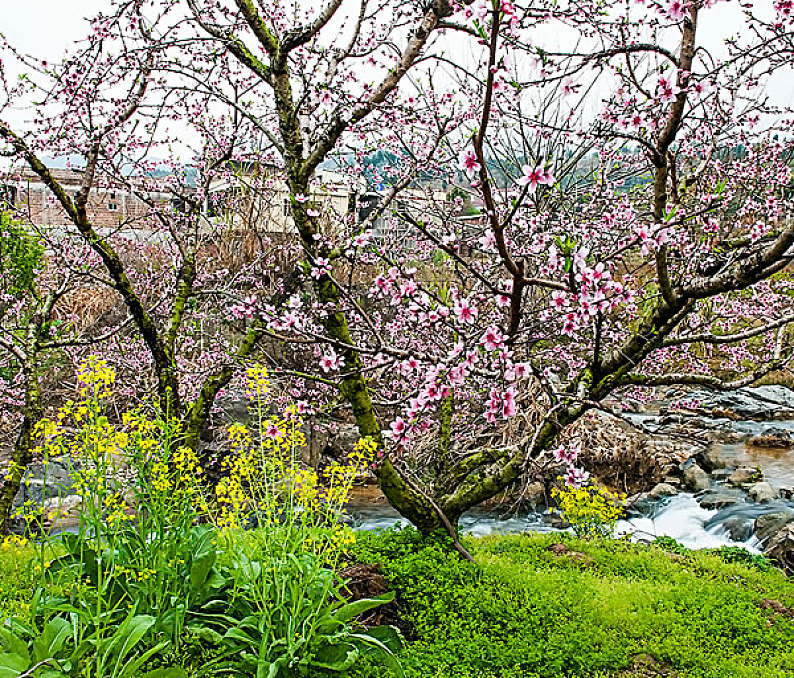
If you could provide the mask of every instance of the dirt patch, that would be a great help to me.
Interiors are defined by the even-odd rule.
[[[640,654],[632,657],[630,668],[622,672],[615,674],[615,678],[659,678],[663,677],[674,678],[678,675],[669,664],[659,661],[651,655],[647,654]]]
[[[380,565],[353,563],[339,571],[339,576],[346,583],[340,592],[351,602],[365,598],[373,598],[388,593],[391,589],[387,580],[380,571]],[[387,625],[397,626],[407,639],[415,639],[415,633],[410,623],[404,620],[400,612],[399,600],[395,598],[392,602],[372,609],[359,616],[358,621],[368,627]]]
[[[579,552],[569,550],[563,543],[556,543],[549,546],[547,550],[556,556],[561,558],[564,557],[581,565],[590,566],[594,565],[594,560],[586,554]]]

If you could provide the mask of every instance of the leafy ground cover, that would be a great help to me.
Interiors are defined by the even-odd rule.
[[[794,674],[794,584],[762,558],[728,549],[713,553],[685,551],[669,541],[648,547],[616,541],[563,539],[558,535],[505,536],[466,540],[480,567],[462,561],[441,542],[421,542],[415,532],[405,531],[361,538],[355,549],[360,560],[379,563],[396,592],[405,621],[410,625],[412,640],[400,656],[406,676],[473,678],[548,678],[560,676],[678,676],[682,678],[785,678]],[[384,675],[379,667],[371,667],[356,674],[366,678]]]

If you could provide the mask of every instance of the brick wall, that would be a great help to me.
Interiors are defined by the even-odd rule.
[[[51,192],[41,181],[38,176],[28,172],[0,178],[0,200],[12,205],[15,210],[24,215],[34,224],[41,226],[67,226],[71,224],[66,212]],[[100,228],[145,228],[151,210],[148,204],[129,190],[109,186],[92,189],[88,204],[88,214],[92,224]],[[51,170],[54,176],[73,199],[80,187],[81,173],[69,170]],[[148,196],[156,201],[167,202],[171,196],[163,191],[161,185],[152,190],[151,185],[146,188]]]

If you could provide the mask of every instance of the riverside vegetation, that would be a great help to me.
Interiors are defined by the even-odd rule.
[[[36,542],[9,536],[0,547],[0,617],[0,678],[141,678],[224,676],[278,677],[347,675],[357,678],[381,676],[516,678],[563,676],[785,677],[794,672],[794,585],[765,559],[738,549],[690,553],[668,538],[649,547],[608,539],[624,498],[593,486],[558,491],[559,507],[578,535],[527,535],[463,540],[478,563],[463,562],[444,536],[425,537],[413,530],[355,534],[339,520],[352,483],[375,453],[371,442],[361,439],[345,464],[328,467],[324,478],[300,466],[301,420],[294,407],[273,418],[263,369],[248,370],[254,428],[231,426],[232,450],[224,477],[210,493],[195,455],[177,445],[174,426],[134,411],[112,425],[101,406],[113,388],[114,374],[102,361],[92,361],[80,372],[80,401],[63,406],[55,419],[40,425],[41,454],[46,458],[68,455],[75,460],[83,505],[77,534],[50,535]],[[351,562],[379,566],[392,592],[350,601],[342,569]],[[386,602],[400,626],[362,626],[356,618]],[[53,518],[24,506],[29,527],[42,529]]]
[[[125,414],[119,426],[109,422],[101,404],[111,393],[115,374],[104,362],[93,360],[79,374],[80,401],[62,406],[55,421],[44,420],[38,430],[44,459],[67,456],[75,463],[81,515],[77,533],[47,537],[27,547],[18,537],[5,541],[4,612],[11,614],[0,629],[0,677],[163,678],[189,675],[265,677],[345,672],[365,653],[379,654],[400,673],[392,652],[401,646],[400,634],[393,627],[363,629],[353,621],[358,614],[390,600],[391,596],[346,603],[337,574],[344,551],[354,541],[351,531],[338,521],[353,479],[372,458],[372,443],[361,439],[345,464],[328,467],[323,487],[316,473],[301,469],[297,459],[302,421],[293,407],[278,418],[268,416],[267,379],[263,369],[249,369],[249,389],[258,432],[239,425],[232,427],[232,450],[223,480],[210,493],[201,481],[202,471],[192,451],[177,444],[176,425],[135,412]],[[30,531],[57,517],[54,511],[44,516],[31,505],[22,507]]]

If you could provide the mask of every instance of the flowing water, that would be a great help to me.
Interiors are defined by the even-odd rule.
[[[759,540],[751,533],[754,520],[762,514],[784,510],[794,510],[794,502],[782,500],[757,504],[746,498],[734,505],[722,509],[708,510],[701,507],[693,494],[683,492],[658,503],[649,514],[622,520],[616,525],[616,535],[629,534],[634,541],[649,541],[660,536],[672,537],[688,548],[717,548],[723,546],[740,546],[754,552],[759,552]],[[781,449],[757,447],[743,443],[711,443],[731,466],[748,466],[761,468],[767,481],[777,488],[794,486],[794,449]],[[504,516],[498,510],[478,511],[464,515],[460,522],[462,532],[478,536],[510,533],[555,531],[551,515],[540,513],[526,513]],[[354,527],[361,530],[387,529],[395,526],[409,524],[389,505],[363,505],[351,508]],[[750,421],[728,422],[734,432],[748,436],[758,435],[768,425]],[[794,431],[794,421],[775,421],[774,426]]]
[[[689,549],[716,548],[723,546],[739,546],[753,552],[760,552],[758,539],[752,533],[745,541],[731,538],[729,525],[737,522],[750,524],[760,515],[793,507],[791,502],[777,501],[764,504],[745,502],[719,510],[708,510],[701,507],[692,493],[681,493],[660,502],[650,515],[633,517],[617,522],[615,536],[630,535],[633,541],[650,541],[661,536],[671,537]],[[550,532],[563,530],[555,528],[549,514],[537,513],[516,514],[506,517],[494,511],[488,512],[482,511],[465,514],[460,522],[461,532],[476,536],[528,532]],[[407,522],[389,505],[352,509],[353,527],[360,530],[388,529],[398,526],[408,526]]]

